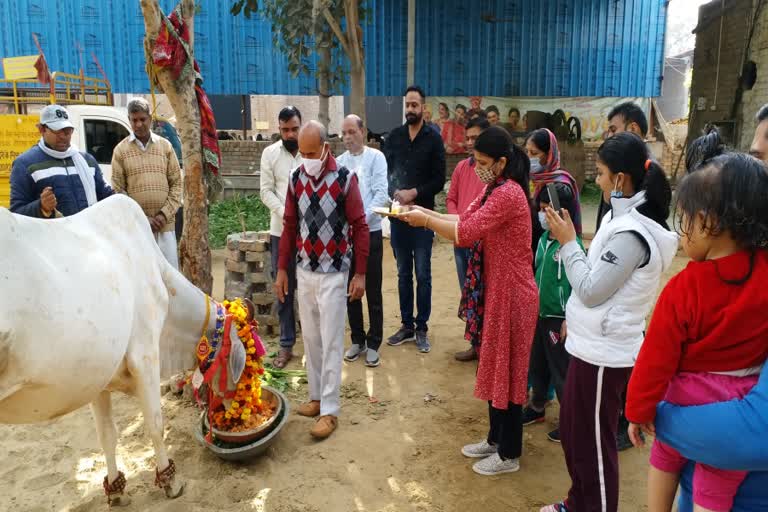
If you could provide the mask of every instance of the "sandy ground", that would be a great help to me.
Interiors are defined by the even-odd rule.
[[[144,511],[367,512],[424,511],[530,511],[564,497],[569,483],[560,445],[546,441],[546,434],[558,417],[557,405],[548,408],[547,423],[526,428],[521,472],[495,477],[477,476],[459,450],[463,444],[483,439],[487,430],[487,405],[472,397],[475,365],[453,361],[453,352],[465,348],[462,323],[456,317],[458,294],[451,245],[440,244],[433,255],[433,311],[430,325],[434,351],[427,355],[418,355],[413,344],[382,348],[382,367],[367,370],[361,362],[344,365],[342,414],[338,431],[328,441],[314,442],[308,433],[313,421],[293,415],[273,447],[262,457],[243,464],[223,462],[195,442],[191,429],[199,413],[191,404],[165,396],[166,443],[187,486],[182,497],[170,501],[154,485],[154,458],[136,400],[117,394],[114,401],[115,417],[121,434],[118,449],[119,465],[128,478],[127,493],[134,502],[126,510]],[[100,483],[107,472],[89,409],[85,408],[51,423],[29,426],[0,426],[0,511],[91,511],[107,509]],[[621,454],[621,511],[644,511],[647,450],[631,450]],[[385,337],[399,325],[395,267],[391,252],[385,250],[384,277]],[[222,254],[215,254],[217,297],[222,295]],[[685,261],[678,257],[673,272],[679,271]],[[425,403],[427,393],[437,398]],[[379,403],[368,401],[374,395]],[[295,359],[292,368],[302,363]]]

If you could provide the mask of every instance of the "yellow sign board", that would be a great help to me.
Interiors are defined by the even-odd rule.
[[[37,71],[34,66],[39,57],[37,54],[32,56],[10,57],[2,59],[4,75],[5,80],[10,80],[32,78],[37,78]]]
[[[29,149],[38,142],[40,136],[36,125],[39,120],[39,116],[31,115],[0,115],[0,207],[9,207],[10,191],[9,183],[12,164],[16,157]]]

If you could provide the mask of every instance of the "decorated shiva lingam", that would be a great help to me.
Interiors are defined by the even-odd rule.
[[[203,383],[207,388],[207,404],[202,416],[197,438],[221,458],[241,459],[260,453],[266,448],[265,443],[271,441],[285,422],[280,420],[287,419],[287,402],[284,396],[276,390],[262,385],[261,378],[264,373],[263,361],[266,351],[257,331],[258,323],[253,319],[254,307],[250,301],[239,299],[216,304],[216,321],[213,335],[210,340],[205,334],[199,340],[196,351],[199,365],[192,377],[192,382],[197,398]]]

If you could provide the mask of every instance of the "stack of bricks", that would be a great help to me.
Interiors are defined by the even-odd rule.
[[[229,300],[237,298],[250,298],[256,306],[256,317],[259,327],[259,334],[263,336],[279,335],[279,320],[276,313],[276,298],[272,289],[272,271],[269,232],[247,232],[231,234],[227,238],[227,258],[225,262],[225,298]]]

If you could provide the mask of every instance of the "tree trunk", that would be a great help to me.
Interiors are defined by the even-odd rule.
[[[366,102],[365,83],[365,66],[352,66],[351,73],[350,107],[352,113],[356,114],[362,119],[364,124],[367,126],[366,119],[366,111],[365,106]]]
[[[167,96],[176,116],[176,127],[181,139],[182,147],[184,180],[183,231],[180,247],[180,263],[183,274],[194,284],[204,292],[210,294],[212,290],[211,257],[208,234],[207,187],[204,177],[200,127],[200,115],[194,88],[195,75],[191,72],[185,77],[174,78],[168,68],[156,68],[158,85]],[[147,50],[148,65],[151,66],[151,52],[154,47],[162,22],[158,0],[140,0],[141,7],[145,22],[146,33],[145,46]],[[190,33],[194,35],[194,0],[183,0],[182,9],[183,17],[189,28]],[[191,37],[190,42],[191,49],[194,42]]]
[[[362,119],[363,123],[367,126],[367,120],[365,104],[365,66],[362,29],[359,22],[359,1],[355,0],[345,0],[345,9],[347,40],[348,43],[346,47],[350,63],[351,73],[350,107],[353,113],[357,115]]]
[[[328,130],[330,121],[329,108],[329,96],[330,82],[329,78],[331,62],[331,53],[329,48],[317,48],[318,58],[318,73],[317,77],[318,81],[319,107],[318,121],[321,122]]]

